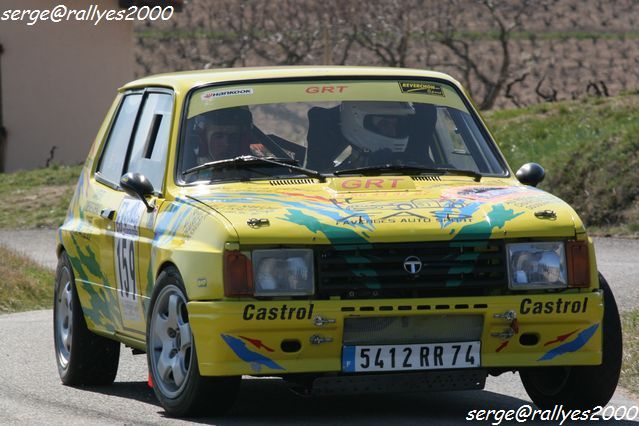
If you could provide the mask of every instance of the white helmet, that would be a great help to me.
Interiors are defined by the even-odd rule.
[[[340,108],[342,134],[354,145],[366,151],[372,152],[384,149],[388,149],[394,152],[404,152],[409,139],[410,119],[416,114],[412,104],[405,102],[373,101],[343,101]]]

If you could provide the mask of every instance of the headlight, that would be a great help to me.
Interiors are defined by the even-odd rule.
[[[567,276],[565,251],[563,242],[537,242],[535,243],[520,243],[507,245],[509,280],[509,288],[514,289],[563,288],[567,287]]]
[[[313,251],[309,249],[273,249],[269,250],[256,250],[252,251],[253,278],[256,296],[281,296],[312,295],[314,291]]]

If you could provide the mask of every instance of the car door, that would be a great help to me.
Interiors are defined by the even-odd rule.
[[[118,190],[119,179],[125,162],[127,150],[135,124],[143,96],[143,92],[133,92],[118,96],[118,104],[106,136],[101,144],[97,159],[92,166],[94,173],[90,178],[85,178],[82,174],[79,189],[81,193],[82,206],[76,220],[78,224],[73,226],[75,230],[70,240],[78,261],[74,265],[79,274],[78,294],[82,301],[83,310],[87,321],[93,329],[113,334],[123,329],[117,295],[117,286],[112,263],[112,256],[105,256],[104,248],[113,239],[110,235],[113,231],[115,212],[114,206],[119,205],[123,196],[122,192]]]
[[[159,207],[163,201],[163,192],[173,105],[172,93],[163,89],[147,88],[140,92],[129,93],[125,95],[123,103],[130,97],[140,96],[135,122],[128,137],[128,142],[117,158],[120,172],[113,172],[109,182],[105,184],[107,194],[103,199],[102,211],[107,212],[102,216],[111,222],[105,225],[104,237],[100,249],[102,262],[111,269],[113,280],[113,289],[118,308],[117,332],[135,339],[144,340],[146,309],[154,280],[151,267],[152,247],[154,233],[153,228]],[[127,195],[119,186],[120,177],[127,172],[142,173],[153,184],[154,196],[148,201],[153,208],[150,212],[139,199]],[[109,155],[107,144],[105,155]],[[113,182],[118,174],[117,183]]]
[[[172,121],[173,103],[173,93],[159,89],[147,89],[132,142],[129,151],[124,173],[140,173],[150,181],[155,191],[151,203],[153,210],[149,211],[139,199],[125,196],[116,213],[116,232],[114,236],[114,262],[117,278],[124,331],[139,336],[144,336],[146,331],[145,319],[155,279],[152,262],[153,255],[154,227],[159,209],[164,200],[163,191]]]

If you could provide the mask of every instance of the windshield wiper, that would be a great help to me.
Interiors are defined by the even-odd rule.
[[[300,172],[310,177],[317,178],[320,182],[324,182],[326,178],[324,175],[316,171],[299,166],[296,160],[288,158],[264,157],[258,157],[250,155],[244,155],[232,158],[208,162],[188,169],[182,173],[183,176],[198,171],[207,169],[214,170],[232,167],[240,168],[245,167],[252,167],[258,165],[273,165],[283,167]]]
[[[478,182],[481,180],[482,174],[472,170],[468,170],[451,168],[436,168],[419,166],[388,164],[368,166],[335,171],[333,174],[337,176],[345,174],[353,174],[357,173],[365,175],[373,173],[386,172],[422,173],[437,174],[454,174],[473,177]]]

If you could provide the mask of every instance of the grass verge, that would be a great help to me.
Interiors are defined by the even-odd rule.
[[[10,228],[14,229],[43,227],[48,228],[55,228],[62,224],[82,166],[55,166],[47,168],[4,174],[0,174],[0,198],[2,202],[0,209],[0,228]]]
[[[0,245],[0,289],[0,313],[8,313],[46,308],[50,308],[52,303],[53,286],[55,278],[54,271],[40,266],[26,256],[18,254],[4,246]]]
[[[526,108],[488,112],[486,119],[511,167],[516,171],[523,163],[536,162],[546,168],[546,179],[539,187],[563,199],[571,205],[589,227],[594,227],[603,234],[636,236],[639,232],[639,169],[639,107],[639,95],[630,94],[609,98],[587,98],[583,100],[541,104]]]
[[[623,362],[620,380],[620,385],[639,397],[639,309],[638,309],[622,315],[623,341],[624,346],[623,357]]]

